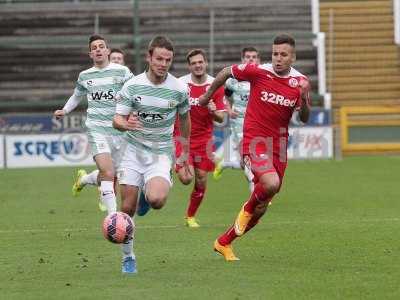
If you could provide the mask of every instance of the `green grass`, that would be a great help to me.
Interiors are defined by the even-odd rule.
[[[183,217],[190,189],[176,182],[166,206],[161,211],[151,211],[148,216],[136,218],[137,229],[135,243],[139,274],[133,277],[122,276],[120,272],[120,248],[104,240],[101,233],[102,213],[97,210],[97,194],[94,188],[85,189],[77,200],[70,197],[72,168],[0,170],[0,299],[400,299],[400,293],[400,200],[400,157],[387,157],[350,157],[340,162],[330,161],[290,161],[283,188],[261,223],[234,244],[236,253],[242,260],[236,263],[228,263],[212,251],[213,240],[232,222],[248,193],[243,175],[238,171],[226,171],[220,181],[216,182],[210,178],[208,192],[198,215],[202,228],[192,230],[183,226]]]

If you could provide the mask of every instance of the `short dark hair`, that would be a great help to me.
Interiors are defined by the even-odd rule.
[[[288,44],[294,48],[295,48],[295,40],[291,35],[287,34],[279,34],[274,38],[273,43],[274,45],[287,44]]]
[[[95,34],[96,35],[91,35],[89,38],[89,44],[88,42],[89,50],[90,50],[91,43],[97,40],[103,40],[106,44],[107,46],[107,43],[105,39],[105,38],[102,37],[102,36]]]
[[[110,51],[110,55],[113,53],[119,53],[123,55],[124,57],[125,55],[125,54],[121,49],[117,48],[112,48]]]
[[[168,38],[164,36],[156,36],[149,42],[148,49],[149,54],[152,55],[155,48],[164,48],[170,51],[174,52],[174,49],[172,41]]]
[[[205,50],[201,49],[194,49],[190,50],[186,56],[187,63],[189,64],[190,62],[190,58],[196,55],[202,55],[205,61],[207,61],[206,53]]]
[[[257,52],[255,53],[259,54],[259,51],[254,47],[250,46],[248,47],[244,47],[241,51],[241,58],[243,58],[246,52]]]

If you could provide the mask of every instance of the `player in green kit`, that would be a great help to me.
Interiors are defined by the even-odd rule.
[[[73,187],[73,194],[77,194],[86,184],[99,184],[101,201],[105,206],[108,213],[116,212],[116,200],[114,188],[114,182],[115,170],[121,158],[122,138],[122,133],[112,127],[112,122],[115,112],[115,108],[116,104],[115,99],[116,94],[122,87],[124,83],[134,76],[127,67],[114,63],[110,63],[109,56],[110,51],[104,38],[98,35],[94,35],[89,38],[89,56],[93,62],[93,67],[83,71],[79,75],[74,92],[62,109],[54,112],[54,114],[57,118],[61,118],[76,108],[80,102],[86,97],[88,102],[87,117],[85,125],[89,143],[91,147],[92,153],[98,169],[87,175],[84,170],[78,170],[78,175]]]
[[[183,157],[187,158],[182,162],[184,167],[190,172],[187,160],[189,149],[190,124],[188,96],[188,89],[185,84],[168,72],[173,60],[174,50],[172,43],[167,37],[157,36],[149,43],[146,59],[148,64],[148,70],[125,83],[122,89],[117,96],[116,113],[114,119],[114,127],[126,133],[127,146],[117,173],[119,182],[121,186],[121,195],[122,201],[121,210],[132,217],[135,213],[139,188],[144,185],[146,200],[153,209],[161,209],[166,202],[172,184],[171,177],[171,169],[173,161],[173,132],[176,115],[179,113],[181,137],[188,142],[183,143]],[[123,254],[122,269],[123,273],[133,274],[137,272],[136,267],[136,261],[133,251],[133,238],[121,247]]]

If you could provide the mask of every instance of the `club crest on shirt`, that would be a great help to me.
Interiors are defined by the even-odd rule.
[[[174,100],[169,100],[168,103],[168,108],[173,108],[177,106],[178,105],[178,101]]]
[[[298,86],[299,84],[298,80],[295,78],[290,78],[289,81],[289,86],[293,87],[294,88]]]
[[[93,81],[92,80],[88,80],[86,83],[88,87],[94,86],[93,85]]]
[[[238,69],[241,71],[243,71],[246,67],[247,64],[240,64],[239,66],[238,64]]]

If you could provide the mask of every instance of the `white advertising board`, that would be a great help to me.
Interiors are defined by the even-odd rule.
[[[323,127],[303,127],[289,128],[288,153],[288,159],[308,159],[333,158],[333,134],[332,127],[325,126]]]
[[[47,134],[25,135],[12,135],[6,136],[6,163],[8,168],[46,167],[55,166],[89,165],[94,164],[86,135],[81,133],[70,133],[68,134]]]

